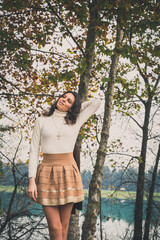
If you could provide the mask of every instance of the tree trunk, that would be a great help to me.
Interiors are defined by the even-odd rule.
[[[82,101],[83,101],[87,100],[88,92],[88,87],[91,74],[91,72],[93,60],[95,46],[96,36],[96,30],[95,30],[98,23],[97,24],[98,12],[98,7],[97,0],[93,0],[93,1],[89,8],[90,19],[89,22],[87,37],[86,42],[85,55],[86,67],[84,71],[80,77],[79,91],[79,95]],[[75,214],[71,216],[69,227],[68,235],[67,240],[73,240],[77,239],[78,240],[80,238],[79,225],[79,213],[77,210]],[[81,142],[80,138],[78,138],[77,143],[79,147],[80,150],[81,148]]]
[[[156,179],[158,167],[159,162],[160,158],[160,143],[159,146],[158,152],[156,158],[156,162],[154,167],[154,171],[153,171],[151,184],[149,194],[148,203],[147,205],[145,225],[144,238],[142,239],[146,240],[149,240],[149,232],[151,217],[152,210],[152,206],[153,196],[154,190]]]
[[[142,230],[143,212],[143,204],[144,186],[145,167],[146,159],[147,146],[148,138],[148,129],[150,114],[151,109],[152,97],[149,97],[149,98],[145,104],[145,115],[144,124],[142,128],[143,133],[142,138],[141,152],[139,162],[139,166],[138,177],[137,186],[136,201],[135,205],[134,222],[134,235],[133,239],[136,240],[142,240]]]
[[[73,240],[78,239],[76,240],[80,239],[79,223],[79,214],[78,210],[74,212],[76,213],[72,215],[71,216],[69,226],[68,237],[67,235],[67,240]]]
[[[96,28],[98,24],[98,0],[93,0],[89,7],[89,14],[90,16],[88,30],[86,42],[85,54],[84,58],[85,56],[86,67],[83,73],[81,74],[80,79],[79,90],[79,94],[81,98],[82,101],[84,101],[87,99],[88,93],[88,87],[91,74],[92,65],[93,61],[95,45],[96,37]]]
[[[98,215],[100,211],[100,207],[101,185],[104,165],[106,154],[107,145],[109,136],[109,130],[111,121],[112,101],[113,99],[114,85],[116,77],[117,67],[119,59],[119,57],[116,51],[122,41],[122,31],[119,26],[118,21],[117,24],[117,33],[115,51],[111,58],[112,61],[109,75],[110,81],[108,82],[108,86],[106,91],[105,94],[105,105],[103,123],[102,131],[101,135],[101,139],[99,148],[97,152],[97,157],[95,166],[91,181],[89,187],[89,196],[88,201],[87,210],[85,214],[85,219],[82,228],[82,240],[93,240],[94,235],[96,231],[96,225],[97,215]]]

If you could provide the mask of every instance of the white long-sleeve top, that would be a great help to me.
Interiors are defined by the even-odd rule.
[[[100,105],[100,100],[94,99],[82,103],[81,110],[78,116],[76,123],[72,125],[68,125],[65,121],[64,117],[66,116],[67,112],[63,112],[56,109],[52,115],[48,117],[40,117],[36,119],[32,135],[29,158],[28,177],[36,177],[37,168],[40,150],[42,153],[51,154],[64,153],[68,153],[73,152],[78,133],[81,127],[87,120],[90,116],[96,112]],[[59,131],[61,137],[58,139],[57,135]]]

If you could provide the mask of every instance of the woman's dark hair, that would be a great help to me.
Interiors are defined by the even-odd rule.
[[[70,93],[74,95],[75,99],[75,100],[70,110],[69,112],[68,110],[66,117],[65,115],[65,119],[66,123],[70,125],[75,124],[79,113],[80,113],[81,105],[81,101],[79,96],[78,93],[77,93],[73,91],[66,91],[68,92],[64,92],[63,94],[59,96],[58,100],[52,104],[49,110],[44,113],[43,116],[51,116],[53,113],[56,108],[57,110],[57,103],[59,99],[63,97],[65,94]]]

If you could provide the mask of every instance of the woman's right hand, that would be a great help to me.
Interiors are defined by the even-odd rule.
[[[37,200],[37,187],[35,182],[35,178],[33,177],[32,176],[29,180],[29,184],[27,192],[28,192],[28,196],[36,202]]]

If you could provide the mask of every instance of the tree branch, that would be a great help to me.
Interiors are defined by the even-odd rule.
[[[135,120],[132,116],[128,116],[139,126],[142,130],[142,126],[136,121],[138,120]]]
[[[36,94],[25,92],[23,93],[16,94],[12,93],[0,93],[0,96],[14,96],[12,97],[17,96],[23,96],[27,95],[32,96],[52,96],[53,98],[53,94],[37,94],[36,92]],[[58,91],[52,91],[56,93]]]
[[[136,95],[139,99],[144,105],[145,107],[145,102],[137,93]]]
[[[145,83],[150,94],[151,89],[150,91],[150,86],[148,80],[148,79],[145,75],[145,73],[144,75],[141,69],[139,64],[137,63],[138,70],[140,74],[144,80]]]
[[[8,209],[6,214],[6,218],[3,224],[2,224],[0,228],[0,232],[1,234],[9,221],[10,223],[11,217],[10,219],[11,215],[11,209],[13,204],[13,200],[14,201],[17,190],[18,185],[17,185],[15,173],[15,169],[17,169],[16,164],[15,166],[15,161],[19,147],[22,141],[22,136],[21,134],[21,138],[17,147],[12,161],[10,160],[12,164],[12,170],[14,181],[14,188],[11,198]],[[0,151],[3,156],[5,155]],[[10,158],[8,158],[5,156],[8,160]]]
[[[114,152],[116,153],[113,152],[111,153],[106,154],[106,156],[114,155],[118,155],[130,157],[133,159],[136,158],[134,159],[139,159],[139,157],[138,156],[134,156],[129,154],[123,153],[118,153]]]
[[[59,54],[54,52],[45,51],[37,49],[31,49],[31,51],[41,52],[42,53],[47,54],[56,55],[65,59],[67,58],[68,62],[69,61],[73,64],[77,66],[74,62],[74,61],[68,58],[64,55]]]
[[[83,50],[79,44],[75,39],[73,36],[73,35],[66,24],[54,9],[49,0],[46,0],[47,3],[51,11],[55,14],[58,19],[66,29],[67,32],[77,46],[83,55],[84,57],[85,55],[85,54]]]
[[[158,76],[158,77],[155,84],[154,88],[156,89],[160,81],[160,76]]]
[[[18,90],[18,91],[23,93],[23,91],[19,89],[16,85],[11,82],[3,77],[4,76],[0,75],[0,78],[7,83],[11,85]]]

